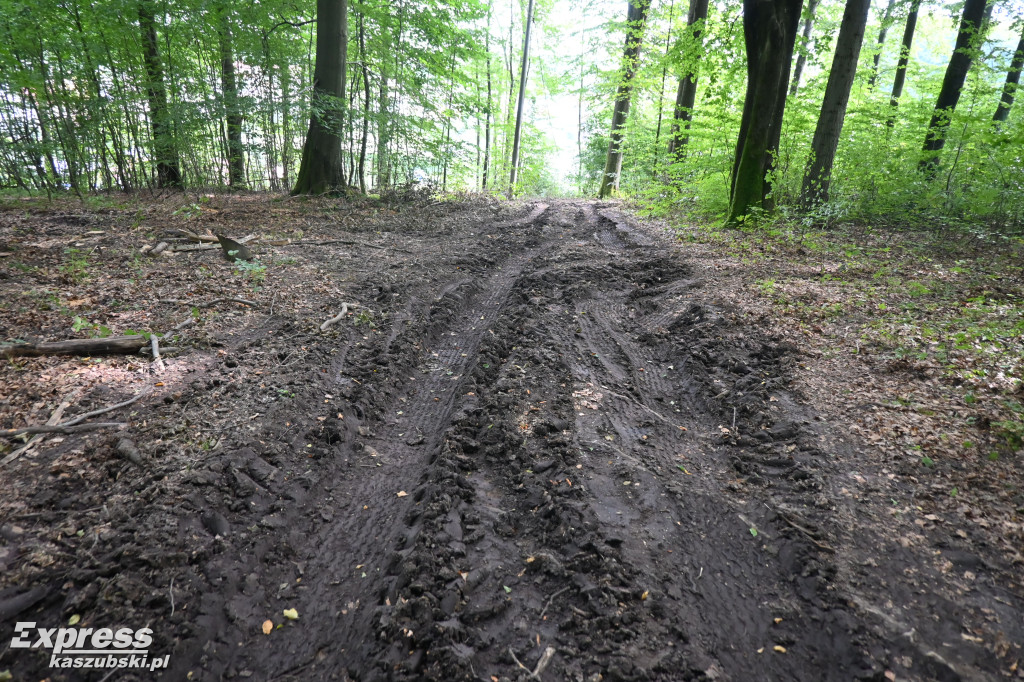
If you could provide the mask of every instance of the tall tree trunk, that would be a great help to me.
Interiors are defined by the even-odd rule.
[[[950,120],[954,112],[976,51],[980,45],[981,29],[986,12],[987,0],[966,0],[964,7],[955,47],[944,77],[933,115],[930,121],[923,146],[924,157],[920,162],[920,168],[932,177],[937,170],[940,162],[940,152],[944,146]]]
[[[674,14],[674,0],[670,0],[668,20],[668,29],[666,35],[661,82],[657,97],[658,103],[658,114],[656,130],[654,165],[657,167],[660,155],[659,153],[660,139],[663,117],[664,92],[667,79],[668,63],[668,59],[670,51]]]
[[[855,75],[870,6],[870,0],[847,0],[837,41],[836,48],[819,118],[812,143],[811,154],[803,179],[801,195],[801,201],[806,208],[828,200],[832,168]]]
[[[800,82],[809,50],[810,37],[812,32],[816,9],[821,0],[808,0],[807,8],[804,12],[804,21],[801,40],[802,46],[798,53],[797,58],[793,73],[789,91],[790,95],[796,95],[799,89]]]
[[[343,133],[347,46],[347,0],[317,0],[317,31],[312,110],[309,128],[304,146],[300,168],[292,194],[320,194],[344,185],[344,170],[341,152],[341,137]]]
[[[225,104],[229,181],[229,185],[234,188],[245,187],[245,164],[242,131],[243,118],[240,110],[228,6],[222,6],[220,13],[219,40],[221,67],[221,85]]]
[[[892,22],[892,14],[896,0],[888,0],[887,5],[882,18],[875,50],[873,54],[872,63],[872,67],[868,81],[868,89],[873,90],[877,81],[881,54],[883,50],[888,31]]]
[[[367,191],[365,176],[365,164],[369,134],[370,105],[371,93],[365,43],[364,15],[360,12],[359,19],[359,48],[363,86],[363,120],[358,167],[358,178],[361,193],[365,195]]]
[[[732,173],[727,224],[740,223],[755,205],[767,210],[773,208],[768,197],[770,187],[766,176],[772,170],[780,139],[793,53],[801,14],[802,0],[744,0],[744,31],[748,69],[747,89]]]
[[[516,116],[511,162],[509,193],[510,199],[514,194],[516,185],[520,153],[522,121],[529,60],[530,39],[533,16],[534,0],[529,0],[526,19],[526,24],[524,28],[524,41]]]
[[[650,5],[649,0],[629,0],[627,14],[626,35],[620,80],[616,93],[613,112],[609,146],[599,194],[599,198],[605,198],[619,188],[623,154],[622,146],[625,123],[628,116],[647,15]]]
[[[485,36],[485,50],[487,54],[486,69],[487,91],[487,100],[485,112],[485,145],[482,174],[482,182],[481,186],[483,190],[487,190],[489,168],[490,164],[491,148],[492,82],[491,62],[490,39],[492,8],[492,4],[489,0],[488,4],[487,23],[487,30]]]
[[[179,187],[183,185],[177,146],[173,137],[162,66],[160,58],[155,19],[150,0],[140,0],[138,6],[139,24],[142,35],[143,53],[147,79],[147,86],[154,151],[156,158],[158,187]]]
[[[692,119],[697,87],[697,73],[696,68],[691,68],[679,81],[668,148],[669,154],[677,161],[681,160],[683,151],[688,142],[688,130]],[[702,34],[708,13],[709,0],[690,0],[687,24],[695,44],[702,42]]]
[[[1015,98],[1015,94],[1018,88],[1021,74],[1024,63],[1024,30],[1012,59],[1011,63],[1002,92],[1001,98],[992,120],[998,124],[1006,121]]]
[[[891,113],[887,121],[887,126],[892,127],[895,122],[895,113],[904,88],[907,68],[918,16],[921,0],[911,0],[909,11],[901,44],[901,50],[895,73],[890,99]]]

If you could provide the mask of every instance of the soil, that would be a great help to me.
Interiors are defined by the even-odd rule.
[[[150,386],[153,394],[98,419],[128,423],[125,428],[54,436],[0,469],[0,637],[11,638],[16,621],[36,621],[40,627],[151,627],[155,654],[169,654],[170,668],[160,674],[50,669],[48,651],[2,648],[0,668],[16,680],[736,680],[990,680],[1020,677],[1024,627],[1021,567],[997,539],[1024,530],[1020,515],[964,529],[923,510],[919,482],[883,459],[806,387],[806,352],[730,296],[723,273],[699,261],[663,227],[638,221],[614,204],[564,200],[512,203],[474,198],[440,203],[414,197],[388,205],[250,196],[147,205],[143,218],[129,208],[4,210],[0,237],[15,256],[0,260],[0,291],[8,300],[0,335],[28,340],[68,338],[73,314],[93,328],[165,330],[194,315],[165,371],[139,357],[17,359],[0,371],[0,418],[5,429],[42,423],[75,388],[85,388],[66,416],[113,405]],[[260,247],[262,266],[231,266],[212,250],[151,259],[135,255],[147,234],[177,224],[299,238],[300,244]],[[70,243],[93,258],[84,276],[53,260]],[[196,305],[218,297],[244,298],[254,304]],[[124,438],[139,450],[131,459],[117,452]],[[349,312],[339,323],[320,331],[345,303]]]

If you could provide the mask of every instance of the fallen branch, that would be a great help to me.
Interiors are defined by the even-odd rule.
[[[357,303],[343,303],[341,311],[339,314],[323,322],[320,327],[320,331],[326,331],[331,326],[341,321],[348,313],[350,307],[354,308],[359,307]]]
[[[834,554],[836,550],[818,540],[810,530],[798,524],[790,518],[784,513],[777,509],[775,509],[776,514],[784,521],[801,533],[816,546],[820,549]]]
[[[258,303],[246,299],[238,298],[224,297],[205,302],[196,302],[178,299],[161,299],[157,302],[163,303],[183,305],[187,305],[198,308],[210,307],[222,302],[232,302],[255,307],[259,307]]]
[[[120,403],[104,408],[99,409],[85,413],[59,425],[62,426],[72,426],[80,423],[86,419],[108,413],[117,409],[127,406],[152,393],[152,389],[148,389],[142,391],[131,398]]]
[[[320,246],[338,244],[357,246],[374,249],[404,253],[412,253],[412,251],[394,246],[381,246],[353,240],[335,239],[317,241],[290,241],[284,244],[278,244],[281,246]]]
[[[75,401],[84,389],[80,387],[74,390],[54,411],[46,423],[47,426],[52,426],[58,424],[63,415],[64,411]],[[32,450],[40,441],[44,439],[43,435],[39,434],[32,437],[25,445],[9,454],[0,461],[0,466],[3,466],[16,459],[23,454]]]
[[[206,243],[190,246],[172,247],[173,252],[190,252],[220,249],[222,248],[220,242],[214,243]],[[251,234],[234,241],[236,241],[240,244],[245,244],[257,239],[259,235]]]
[[[156,363],[158,371],[165,371],[166,366],[161,356],[160,352],[158,336],[157,334],[151,334],[150,337],[153,361]]]
[[[9,358],[24,356],[39,356],[56,354],[79,355],[90,355],[110,353],[135,353],[146,344],[146,339],[141,335],[131,335],[127,336],[116,336],[98,339],[79,339],[53,342],[29,343],[20,343],[0,346],[0,357]]]
[[[122,422],[102,422],[100,423],[80,424],[71,426],[65,425],[42,426],[26,427],[18,429],[11,429],[0,432],[0,435],[10,438],[25,434],[45,434],[50,433],[69,434],[89,431],[107,428],[120,428],[128,425]]]
[[[540,675],[547,667],[556,652],[556,648],[548,646],[545,650],[542,655],[533,671],[526,667],[517,657],[511,647],[508,648],[509,653],[517,665],[529,675],[532,679],[540,679]]]

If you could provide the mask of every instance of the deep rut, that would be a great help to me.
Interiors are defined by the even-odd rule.
[[[389,319],[376,333],[349,336],[357,345],[334,351],[306,417],[322,413],[315,479],[283,509],[265,539],[219,570],[222,596],[205,609],[206,646],[187,648],[174,657],[172,674],[190,678],[516,680],[535,670],[540,679],[597,680],[775,679],[846,680],[878,673],[875,636],[858,627],[820,580],[830,572],[827,554],[776,514],[777,504],[799,509],[816,490],[814,453],[797,447],[798,430],[768,405],[770,391],[778,392],[778,353],[753,340],[746,348],[724,349],[713,331],[720,312],[702,298],[699,282],[650,235],[586,201],[538,205],[516,222],[478,222],[456,234],[456,251],[431,275],[387,284]],[[299,621],[266,637],[258,631],[263,614],[279,614],[282,608],[298,608]],[[743,473],[771,487],[739,485]]]

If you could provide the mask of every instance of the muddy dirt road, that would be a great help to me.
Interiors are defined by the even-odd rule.
[[[246,329],[208,352],[206,364],[177,378],[183,394],[154,406],[170,443],[196,411],[232,421],[212,450],[185,463],[158,439],[149,445],[155,468],[127,473],[115,485],[135,492],[122,498],[94,486],[57,491],[107,530],[74,563],[34,574],[35,594],[7,590],[7,618],[57,624],[76,612],[152,627],[157,651],[171,655],[166,680],[776,680],[995,679],[1000,666],[942,622],[951,603],[926,600],[902,622],[887,599],[914,557],[893,557],[871,538],[845,535],[834,495],[843,466],[842,441],[786,386],[795,353],[772,342],[770,331],[740,325],[664,235],[626,219],[611,205],[556,200],[512,208],[479,202],[447,208],[438,216],[409,217],[400,232],[362,236],[394,249],[320,253],[319,271],[344,283],[324,309],[355,301],[351,316],[325,333],[285,312],[254,317]],[[0,663],[19,679],[104,680],[103,674],[47,670],[44,656],[7,653]],[[1011,638],[1022,630],[1013,615],[1020,602],[1009,595],[997,615]]]

